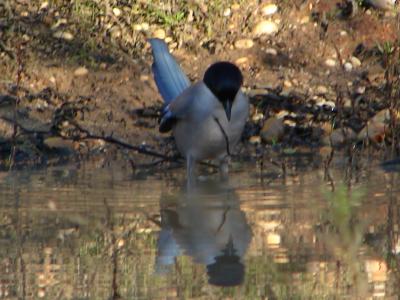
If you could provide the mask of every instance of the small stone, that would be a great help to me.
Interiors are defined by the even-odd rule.
[[[88,69],[85,67],[77,67],[79,68],[75,69],[74,74],[74,76],[79,77],[86,76],[88,73]]]
[[[349,34],[345,31],[344,30],[340,31],[340,36],[346,36]]]
[[[319,85],[318,87],[317,85],[316,92],[319,95],[323,95],[327,93],[328,91],[327,87],[323,86],[324,85]]]
[[[254,43],[252,39],[238,39],[234,44],[235,48],[238,49],[249,49],[253,47]]]
[[[119,27],[117,26],[113,26],[110,30],[110,34],[113,39],[117,39],[121,37],[122,33]]]
[[[267,48],[265,51],[265,53],[269,55],[276,56],[278,53],[276,49],[272,48]]]
[[[140,24],[134,24],[132,28],[133,28],[134,31],[142,31],[142,25]]]
[[[353,103],[351,99],[346,98],[343,105],[344,108],[351,108],[353,107]]]
[[[48,1],[44,1],[43,3],[42,1],[40,8],[38,9],[42,10],[46,10],[47,9],[49,5]]]
[[[284,80],[283,85],[285,86],[283,87],[291,88],[293,86],[291,82],[288,80]]]
[[[262,143],[261,142],[261,137],[259,136],[252,136],[251,138],[250,136],[249,143],[255,145]]]
[[[149,75],[142,75],[144,74],[140,75],[140,81],[144,82],[145,81],[149,81],[150,78]]]
[[[293,128],[297,126],[297,123],[295,121],[288,119],[283,121],[284,125],[286,125],[290,127],[294,127]]]
[[[356,93],[361,95],[365,93],[366,89],[366,87],[364,86],[360,86],[356,88],[355,91]]]
[[[247,57],[242,57],[238,58],[235,62],[235,64],[240,65],[244,65],[248,64],[249,60]]]
[[[264,142],[268,143],[272,143],[277,142],[283,137],[284,131],[284,126],[283,121],[284,120],[273,117],[271,117],[265,121],[264,125],[260,133],[261,138]]]
[[[374,8],[384,10],[388,10],[393,9],[396,3],[396,0],[367,0],[366,2],[372,5]]]
[[[148,23],[145,22],[140,24],[142,28],[143,31],[145,31],[149,30],[150,27]]]
[[[64,139],[60,137],[49,137],[45,139],[43,143],[50,149],[59,151],[69,153],[73,152],[75,149],[75,145],[74,141]]]
[[[5,120],[0,119],[0,140],[7,140],[12,138],[14,130],[14,127],[12,123]]]
[[[229,17],[231,14],[231,9],[230,8],[226,8],[223,13],[224,18],[225,17]]]
[[[325,61],[325,65],[329,67],[335,67],[336,65],[336,61],[333,59],[326,59]]]
[[[154,38],[165,39],[166,35],[166,33],[164,29],[158,28],[160,29],[156,29],[153,33],[153,36]]]
[[[263,119],[264,117],[265,116],[261,113],[257,113],[252,116],[252,120],[253,122],[257,122]]]
[[[274,34],[278,32],[278,28],[277,24],[272,21],[266,20],[260,22],[254,27],[253,32],[253,34],[256,36],[266,35],[270,35]]]
[[[238,11],[240,8],[240,4],[236,3],[232,5],[231,6],[231,10],[234,11]]]
[[[122,13],[122,11],[118,8],[116,7],[112,9],[113,13],[116,17],[119,17]]]
[[[353,65],[349,62],[345,62],[343,66],[345,71],[347,72],[351,72],[353,68]]]
[[[271,247],[272,246],[276,246],[280,244],[281,242],[281,236],[279,234],[270,232],[269,234],[268,232],[266,243],[267,241],[267,245]]]
[[[359,67],[361,66],[361,62],[357,57],[353,56],[351,58],[350,56],[350,61],[354,67]]]
[[[67,41],[69,41],[73,40],[74,37],[73,34],[67,31],[56,31],[53,35],[54,38],[63,39]]]
[[[275,14],[278,10],[278,6],[274,4],[266,4],[261,8],[261,12],[263,16],[269,16]]]
[[[309,16],[305,16],[300,19],[300,24],[304,24],[302,25],[309,23],[310,19]]]

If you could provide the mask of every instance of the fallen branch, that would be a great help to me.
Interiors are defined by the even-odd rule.
[[[85,135],[84,138],[89,139],[99,139],[109,143],[115,144],[119,146],[121,146],[128,149],[136,151],[138,153],[148,155],[155,157],[160,158],[166,161],[169,161],[176,162],[182,159],[175,157],[167,156],[163,154],[147,149],[143,146],[138,146],[130,144],[115,138],[111,136],[104,136],[91,133],[90,131],[84,128],[77,123],[73,121],[70,121],[71,126],[72,125],[82,133]]]

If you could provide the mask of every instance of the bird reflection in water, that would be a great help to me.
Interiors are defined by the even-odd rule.
[[[221,286],[234,286],[239,285],[244,281],[245,267],[242,260],[252,238],[252,234],[244,213],[240,208],[238,196],[232,188],[224,187],[212,182],[203,182],[187,192],[182,192],[174,201],[170,201],[166,198],[160,200],[161,212],[161,222],[162,228],[159,234],[156,267],[158,273],[168,272],[175,262],[177,256],[184,254],[192,257],[195,262],[206,265],[210,284]]]

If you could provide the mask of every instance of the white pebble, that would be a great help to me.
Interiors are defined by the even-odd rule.
[[[353,67],[353,66],[350,62],[346,62],[345,64],[344,62],[344,67],[345,71],[349,72],[352,71]]]
[[[261,9],[261,11],[262,15],[267,16],[269,16],[275,14],[278,10],[278,6],[274,4],[265,4]]]
[[[113,13],[116,17],[119,17],[122,13],[122,11],[118,8],[116,7],[112,9]]]
[[[235,48],[240,49],[249,49],[253,47],[254,43],[252,39],[238,39],[234,44]]]
[[[265,53],[270,55],[275,56],[278,54],[277,50],[273,48],[267,48],[265,51]]]
[[[77,67],[79,68],[75,69],[74,74],[74,76],[79,77],[86,76],[88,73],[88,69],[85,67]]]
[[[228,8],[224,10],[223,15],[225,17],[229,17],[231,14],[231,10],[232,9]]]
[[[73,40],[74,37],[72,33],[65,31],[58,31],[53,34],[53,37],[66,40],[69,41]]]
[[[277,33],[278,29],[278,28],[277,24],[271,21],[265,20],[258,23],[253,30],[253,34],[256,36],[267,35],[269,35]]]
[[[361,62],[357,57],[353,56],[351,58],[350,56],[350,61],[354,67],[359,67],[361,66]]]
[[[326,59],[325,64],[326,66],[331,67],[335,67],[336,65],[336,61],[333,59]]]
[[[156,29],[153,33],[153,36],[154,38],[165,39],[166,35],[166,33],[164,29],[158,28],[160,29]]]

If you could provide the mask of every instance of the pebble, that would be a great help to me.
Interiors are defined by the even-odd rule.
[[[272,21],[266,20],[259,22],[254,28],[253,30],[253,34],[256,36],[266,35],[270,35],[274,34],[278,32],[278,25]]]
[[[231,9],[230,8],[226,8],[223,13],[224,18],[225,17],[229,17],[231,14]]]
[[[344,62],[344,68],[346,72],[348,72],[352,71],[353,67],[353,66],[350,62],[346,62],[345,64]]]
[[[252,39],[238,39],[234,44],[235,48],[238,49],[249,49],[253,47],[254,43]]]
[[[285,86],[283,87],[291,88],[293,86],[291,82],[288,80],[284,80],[283,85]]]
[[[149,30],[150,26],[148,23],[144,22],[145,23],[141,23],[142,30],[145,31]]]
[[[356,88],[355,91],[357,94],[361,94],[360,95],[365,93],[366,87],[364,86],[360,86]]]
[[[361,66],[361,62],[357,57],[353,56],[351,58],[350,56],[350,61],[354,67],[359,67]]]
[[[48,8],[49,4],[49,2],[47,1],[43,2],[42,2],[40,6],[39,10],[46,10]]]
[[[318,87],[317,85],[316,92],[316,93],[321,95],[321,94],[323,95],[327,93],[328,91],[327,87],[320,85]]]
[[[240,65],[245,65],[249,63],[249,59],[246,57],[242,57],[238,58],[235,62],[235,64]]]
[[[87,75],[88,73],[88,69],[85,67],[77,67],[79,68],[75,69],[74,74],[74,76],[78,77],[82,77]]]
[[[310,19],[309,16],[305,16],[300,19],[300,24],[305,24],[309,23]]]
[[[145,81],[149,81],[150,77],[151,76],[147,75],[141,74],[139,80],[140,78],[140,81],[144,82]]]
[[[133,28],[134,31],[141,31],[142,29],[142,25],[140,24],[134,24],[132,28]]]
[[[261,131],[260,130],[260,135],[262,140],[267,143],[271,143],[279,141],[282,137],[284,133],[284,124],[282,119],[274,118],[276,117],[271,117],[265,121],[264,125]]]
[[[112,9],[113,13],[116,17],[119,17],[122,13],[122,11],[118,8],[116,7]]]
[[[60,137],[47,137],[43,142],[48,148],[60,151],[67,152],[73,152],[75,148],[75,144],[73,141],[64,139]]]
[[[333,59],[326,59],[325,61],[325,65],[329,67],[335,67],[336,65],[336,61]]]
[[[365,1],[367,2],[373,6],[378,9],[387,10],[393,9],[396,3],[396,0],[369,0]]]
[[[234,4],[232,4],[231,7],[232,11],[238,11],[240,8],[240,4],[236,3]]]
[[[57,31],[53,33],[53,36],[54,38],[63,39],[67,41],[70,41],[74,39],[74,38],[73,34],[67,31]]]
[[[275,56],[278,54],[277,50],[273,48],[267,48],[265,51],[265,53],[270,55]]]
[[[257,145],[255,144],[260,144],[261,142],[261,137],[259,136],[251,136],[249,140],[250,144]]]
[[[252,116],[252,121],[257,122],[263,119],[264,117],[265,116],[261,113],[257,113]]]
[[[13,135],[14,129],[14,127],[12,123],[5,120],[0,119],[0,140],[9,139],[11,139]]]
[[[269,16],[275,14],[278,10],[278,6],[274,4],[266,4],[261,8],[261,12],[263,16]]]
[[[117,26],[113,26],[110,30],[110,34],[113,39],[116,39],[121,37],[122,33],[119,27]]]
[[[165,39],[166,35],[166,33],[164,29],[158,28],[160,29],[156,29],[153,33],[153,38]]]

